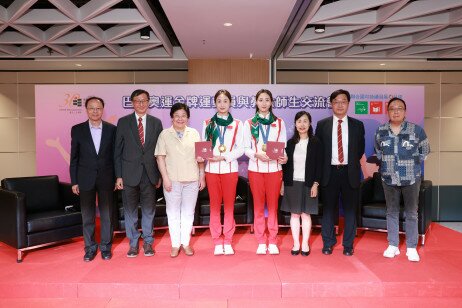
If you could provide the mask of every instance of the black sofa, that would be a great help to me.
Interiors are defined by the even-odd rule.
[[[154,229],[161,229],[168,228],[168,223],[166,211],[166,205],[164,197],[162,185],[156,189],[156,209],[154,221]],[[125,232],[125,220],[122,196],[122,191],[118,190],[114,199],[115,200],[114,219],[114,231],[119,232]],[[138,224],[138,228],[141,229],[141,208],[139,205],[138,210],[138,218],[139,216]]]
[[[240,176],[239,175],[236,190],[236,197],[234,211],[234,217],[237,226],[251,226],[251,232],[253,232],[253,204],[251,201],[251,196],[250,189],[247,178]],[[193,227],[193,234],[195,228],[208,228],[210,220],[210,206],[208,189],[206,188],[199,192],[198,198],[195,211],[195,221]],[[221,220],[223,220],[223,209],[222,207],[221,216]]]
[[[386,205],[382,182],[380,173],[376,172],[372,177],[362,182],[360,188],[360,206],[358,212],[358,226],[363,229],[367,230],[382,231],[386,232],[387,228],[386,219]],[[432,182],[428,180],[424,180],[421,184],[419,195],[418,212],[418,232],[421,239],[421,244],[425,245],[425,237],[431,223],[432,197]],[[405,218],[403,202],[401,207],[399,219],[399,225],[400,233],[405,232]]]
[[[0,241],[18,249],[17,262],[22,261],[24,251],[50,244],[82,235],[82,220],[79,205],[79,197],[72,193],[71,184],[59,182],[58,175],[44,176],[6,178],[1,181],[0,198]]]

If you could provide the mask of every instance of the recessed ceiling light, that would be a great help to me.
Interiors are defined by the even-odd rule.
[[[387,64],[383,63],[378,64],[381,66],[385,66]]]
[[[82,64],[76,63],[75,66],[78,67],[82,67]]]
[[[232,25],[232,23],[227,22],[223,24],[225,27],[231,27]]]
[[[147,27],[140,30],[140,39],[145,40],[149,40],[150,38],[150,28]]]
[[[325,25],[315,25],[314,29],[315,33],[319,33],[318,34],[326,32],[325,31]]]

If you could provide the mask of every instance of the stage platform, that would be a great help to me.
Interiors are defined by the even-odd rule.
[[[234,246],[236,252],[235,256],[214,256],[211,238],[208,229],[198,229],[191,242],[197,254],[190,258],[182,253],[174,260],[169,256],[170,242],[168,232],[164,230],[156,231],[155,257],[145,257],[141,254],[136,258],[127,258],[128,242],[124,234],[116,234],[113,247],[114,257],[109,261],[103,261],[99,254],[93,262],[82,262],[84,241],[80,238],[59,245],[27,252],[22,263],[16,263],[16,251],[0,242],[0,306],[66,306],[121,307],[134,304],[149,307],[153,303],[163,306],[175,306],[180,305],[213,307],[272,306],[299,304],[320,304],[324,306],[348,307],[365,306],[411,306],[426,307],[438,305],[462,307],[462,234],[433,222],[424,247],[418,248],[422,262],[412,263],[406,259],[404,245],[400,246],[402,254],[394,259],[382,258],[382,252],[387,246],[386,233],[359,230],[355,245],[355,254],[351,257],[343,256],[341,244],[336,246],[332,255],[326,256],[321,253],[322,243],[319,229],[314,230],[310,241],[312,253],[307,257],[289,255],[292,241],[289,229],[280,229],[280,255],[256,255],[257,241],[247,228],[237,228]]]

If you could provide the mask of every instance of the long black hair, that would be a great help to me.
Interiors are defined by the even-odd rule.
[[[308,136],[310,139],[313,135],[312,119],[311,114],[305,111],[300,111],[295,115],[294,122],[294,134],[291,139],[297,144],[300,140],[300,135],[296,127],[296,123],[298,119],[305,115],[307,116],[310,123],[310,126],[308,130]]]
[[[259,96],[264,93],[268,95],[269,96],[272,103],[273,103],[273,96],[270,90],[264,89],[262,89],[258,91],[255,97],[256,97],[256,101],[258,101]],[[259,105],[255,104],[256,112],[259,112],[258,106]],[[272,104],[269,109],[269,112],[272,113]]]

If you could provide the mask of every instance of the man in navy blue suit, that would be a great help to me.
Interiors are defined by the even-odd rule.
[[[72,127],[71,134],[71,144],[70,171],[73,193],[80,196],[80,203],[83,225],[83,232],[85,247],[84,261],[88,262],[93,260],[97,253],[98,245],[95,240],[96,195],[98,197],[98,206],[100,214],[101,236],[101,241],[100,245],[101,255],[104,260],[109,260],[113,256],[111,251],[113,232],[113,201],[115,185],[114,160],[114,143],[116,131],[116,126],[102,120],[104,101],[98,97],[89,97],[85,103],[88,120]]]
[[[344,211],[343,255],[352,256],[354,252],[353,247],[354,238],[356,233],[356,212],[359,204],[360,166],[360,160],[364,153],[365,147],[365,130],[362,122],[347,115],[350,99],[350,92],[340,89],[333,92],[329,98],[332,106],[333,116],[320,120],[317,124],[315,135],[321,140],[324,149],[323,172],[321,185],[323,200],[323,208],[322,229],[323,247],[322,252],[327,255],[332,254],[333,247],[337,242],[334,231],[334,213],[340,197]]]

